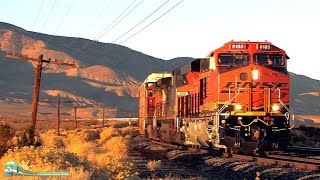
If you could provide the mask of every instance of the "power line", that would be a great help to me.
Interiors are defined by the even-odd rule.
[[[138,4],[135,5],[137,6],[135,6],[125,15],[115,24],[107,31],[104,33],[102,35],[99,39],[105,35],[105,34],[109,32],[117,25],[125,18],[134,10],[145,0],[141,0]]]
[[[134,0],[120,15],[115,19],[114,19],[112,23],[111,23],[104,29],[102,33],[99,34],[102,34],[102,36],[98,35],[99,37],[100,38],[96,38],[97,36],[93,39],[99,39],[103,36],[104,32],[115,22],[130,8],[137,0]]]
[[[56,0],[55,0],[53,5],[46,20],[41,29],[41,33],[42,32],[44,28],[48,21],[49,17],[50,17],[53,10],[55,6],[56,2]]]
[[[94,20],[96,21],[93,21],[95,23],[103,13],[110,5],[112,2],[112,0],[110,2],[103,10],[98,16],[93,19]],[[69,44],[63,47],[61,51],[64,51],[65,49],[70,47],[77,39],[78,38],[73,38]],[[92,27],[92,21],[90,21],[91,22],[84,27]],[[80,36],[84,34],[83,32]]]
[[[107,32],[100,33],[99,37],[96,39],[95,37],[94,39],[98,40],[102,37],[113,28],[118,24],[126,17],[135,9],[141,4],[143,0],[142,0],[134,7],[124,16],[115,24],[114,24],[129,8],[138,0],[134,0],[118,17],[113,20],[113,22],[108,25],[108,26],[103,30]],[[79,52],[86,47],[94,42],[95,41],[89,41],[83,45],[82,48],[81,48],[76,52]],[[115,25],[113,26],[108,32],[109,27],[113,24]],[[81,58],[87,57],[89,55],[85,55],[80,57]]]
[[[76,0],[73,0],[70,4],[70,5],[64,16],[63,16],[61,21],[60,19],[60,22],[55,30],[53,35],[57,35],[56,34],[61,26],[62,26],[65,21],[65,20],[69,13],[71,9],[71,8],[73,5],[75,1]],[[50,41],[54,36],[51,36],[47,43],[51,42]]]
[[[135,28],[146,20],[160,9],[171,0],[168,0],[166,1],[156,9],[150,14],[145,18],[142,20],[136,25],[129,30],[120,37],[118,38],[114,41],[112,43],[119,39],[127,34]],[[101,51],[101,49],[99,49],[94,53],[92,54],[97,54],[103,50],[103,46]],[[90,55],[86,55],[82,56],[83,57],[81,58],[86,57]]]
[[[37,21],[43,6],[44,2],[44,0],[42,0],[42,2],[39,10],[35,20],[33,24],[31,30],[32,28],[32,32]]]
[[[135,28],[146,20],[155,13],[166,4],[171,0],[168,0],[165,2],[160,6],[156,9],[150,14],[145,18],[142,20],[137,24],[122,35],[116,39],[111,43],[113,43],[124,36],[130,32]]]
[[[179,2],[163,14],[153,21],[146,26],[145,27],[134,34],[120,43],[121,44],[125,42],[133,37],[148,27],[158,20],[162,17],[168,13],[177,6],[185,0],[182,0]]]
[[[103,37],[105,34],[109,32],[117,25],[125,18],[134,10],[145,0],[142,0],[137,4],[126,14],[117,22],[108,30],[101,35],[101,37],[98,37],[100,38],[96,40],[98,40]],[[82,49],[86,47],[93,42],[89,42],[83,46]],[[137,0],[133,1],[135,2]]]
[[[94,20],[90,22],[93,22],[90,27],[92,28],[96,23],[96,21],[97,23],[99,19],[100,21],[100,16],[102,16],[102,15],[105,11],[110,5],[112,1],[113,0],[110,0],[110,1],[102,10],[96,17],[97,18],[92,19]]]

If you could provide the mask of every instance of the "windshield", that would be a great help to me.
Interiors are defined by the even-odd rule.
[[[220,72],[221,73],[229,71],[246,66],[250,64],[250,55],[248,54],[219,54],[218,56],[218,60],[217,65],[218,63],[218,68]]]
[[[228,66],[232,65],[233,66],[245,65],[249,64],[249,54],[219,54],[218,59],[218,65],[221,66],[227,65]]]
[[[286,65],[284,60],[283,55],[277,54],[255,54],[254,56],[254,60],[255,64],[257,64],[262,66],[277,67]]]

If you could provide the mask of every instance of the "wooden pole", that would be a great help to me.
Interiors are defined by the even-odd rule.
[[[76,101],[63,101],[59,99],[60,100],[43,100],[39,102],[52,103],[57,103],[57,117],[58,115],[57,122],[57,132],[59,136],[60,134],[60,111],[61,103],[72,103]]]
[[[39,97],[40,88],[41,76],[42,69],[43,55],[40,55],[38,60],[36,64],[35,74],[34,83],[33,99],[32,104],[32,111],[31,113],[33,125],[33,126],[34,131],[36,127],[37,113]]]
[[[102,117],[103,115],[102,121],[102,125],[103,123],[102,127],[104,127],[105,115],[105,109],[106,108],[102,107]]]
[[[55,61],[50,60],[52,59],[44,60],[43,58],[43,54],[40,55],[38,59],[32,58],[27,57],[26,55],[22,55],[6,54],[5,57],[8,58],[16,59],[21,60],[30,61],[31,63],[35,62],[35,72],[33,98],[31,116],[33,129],[34,131],[36,127],[37,115],[38,106],[39,98],[40,86],[41,78],[41,74],[43,67],[42,68],[43,62],[49,64],[61,65],[75,67],[77,66],[73,63],[64,62],[55,60]]]
[[[57,125],[58,123],[57,127],[58,135],[60,135],[60,110],[61,102],[59,99],[57,102],[57,108],[58,112],[56,113],[58,113],[58,117],[57,122],[58,120]]]
[[[132,112],[128,113],[130,114],[129,123],[129,134],[131,138],[132,135],[131,123],[132,113]]]
[[[74,107],[74,116],[76,128],[77,130],[77,107]]]

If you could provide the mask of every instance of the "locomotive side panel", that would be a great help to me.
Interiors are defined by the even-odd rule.
[[[140,134],[144,135],[145,133],[145,121],[147,118],[147,98],[146,94],[147,90],[146,88],[146,84],[142,84],[142,85],[139,90],[139,94],[138,98],[139,100],[139,120],[138,125],[139,123],[139,128]]]

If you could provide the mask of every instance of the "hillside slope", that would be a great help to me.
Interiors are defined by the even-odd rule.
[[[21,28],[5,23],[0,23],[0,99],[11,102],[27,103],[31,103],[33,86],[34,69],[31,63],[24,61],[4,58],[5,52],[12,52],[36,58],[41,54],[44,54],[44,59],[56,59],[71,62],[75,62],[78,68],[69,68],[53,65],[49,65],[44,69],[42,78],[41,87],[40,99],[54,99],[59,98],[76,100],[78,105],[88,105],[93,104],[100,106],[117,107],[120,112],[137,111],[137,101],[138,89],[141,83],[150,73],[167,71],[169,72],[192,58],[178,58],[167,61],[143,54],[123,46],[113,44],[103,43],[77,38],[54,36],[27,31]]]

